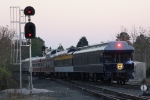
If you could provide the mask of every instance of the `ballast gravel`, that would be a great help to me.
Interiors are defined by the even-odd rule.
[[[21,97],[14,96],[12,97],[8,96],[8,90],[1,91],[0,94],[0,100],[10,100],[9,98],[11,98],[11,100],[104,100],[102,98],[98,98],[76,89],[71,88],[61,84],[62,83],[59,83],[52,81],[49,79],[37,79],[33,80],[33,88],[32,95],[30,95],[30,89],[27,89],[23,88],[22,90],[22,94],[26,96],[19,96]],[[10,93],[9,94],[10,96]]]

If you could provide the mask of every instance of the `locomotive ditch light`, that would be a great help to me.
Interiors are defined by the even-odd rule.
[[[117,66],[116,66],[118,70],[122,70],[124,67],[122,63],[118,63]]]

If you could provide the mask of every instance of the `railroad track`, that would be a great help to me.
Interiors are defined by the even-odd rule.
[[[106,86],[117,87],[118,88],[119,87],[127,89],[131,89],[140,90],[141,85],[140,87],[140,85],[136,85],[126,84],[122,85],[124,84],[110,83],[112,84],[108,83],[97,82],[89,81],[82,81],[83,83],[87,83],[96,85],[101,86]]]
[[[108,100],[106,99],[111,100],[146,100],[150,99],[150,98],[142,96],[138,96],[124,93],[114,91],[106,89],[93,85],[77,81],[64,80],[56,79],[51,79],[54,81],[58,82],[62,84],[68,85],[81,90],[85,92],[87,92],[94,96],[103,97],[101,98]]]

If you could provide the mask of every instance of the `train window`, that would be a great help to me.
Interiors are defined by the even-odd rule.
[[[87,58],[85,56],[84,60],[84,64],[86,64]]]
[[[92,56],[91,59],[92,64],[94,64],[94,56]]]
[[[89,64],[89,57],[87,57],[87,64]]]
[[[70,67],[71,63],[71,59],[68,59],[68,64]]]
[[[69,67],[70,63],[70,59],[67,59],[67,64]]]
[[[69,60],[69,64],[71,67],[72,63],[72,59]]]
[[[61,64],[61,62],[59,61],[57,61],[57,66],[60,66]]]
[[[96,64],[100,63],[99,62],[99,56],[96,56]]]
[[[81,59],[81,63],[83,66],[84,62],[84,58]]]
[[[81,64],[82,64],[83,58],[81,58],[80,63]]]
[[[82,64],[81,63],[81,58],[79,58],[78,61],[78,65]]]
[[[122,59],[122,62],[125,63],[129,60],[130,57],[131,59],[130,54],[123,54],[121,55]]]
[[[100,63],[104,62],[103,61],[103,57],[102,56],[98,58],[100,58]]]
[[[51,54],[55,54],[56,52],[56,50],[55,50],[51,52]]]
[[[94,56],[92,56],[91,59],[92,64],[94,64]]]
[[[57,61],[56,60],[54,63],[57,67],[58,65]]]
[[[92,64],[96,63],[95,62],[95,57],[93,55],[92,60]]]
[[[64,64],[66,67],[67,63],[67,59],[64,60]]]
[[[58,61],[58,66],[60,66],[62,62],[63,61]]]
[[[64,65],[67,65],[67,59],[64,60]]]
[[[130,57],[130,54],[128,53],[115,53],[114,56],[114,62],[117,63],[124,63],[128,61]]]
[[[85,58],[83,58],[83,66],[85,63]]]
[[[62,62],[61,66],[65,65],[65,60],[62,60]]]
[[[60,61],[57,61],[57,66],[60,66]]]
[[[76,61],[77,65],[79,65],[79,59],[78,58],[76,59],[77,63]]]
[[[50,66],[52,66],[52,63],[50,61]]]
[[[113,55],[111,54],[105,54],[105,63],[112,63],[113,61]]]
[[[97,56],[93,57],[95,58],[95,64],[97,64]]]
[[[57,62],[57,66],[60,66],[60,63],[62,62],[58,61]]]
[[[90,56],[89,59],[89,64],[92,64],[92,61],[90,60],[92,60]]]

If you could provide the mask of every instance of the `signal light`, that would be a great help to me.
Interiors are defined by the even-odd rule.
[[[30,8],[28,11],[28,14],[31,14],[32,12]]]
[[[25,38],[29,38],[29,39],[37,37],[36,36],[36,28],[34,24],[35,23],[29,22],[25,24]]]
[[[29,33],[29,37],[33,36],[31,35],[33,34]]]
[[[24,14],[30,16],[30,15],[34,15],[35,13],[35,11],[33,7],[29,6],[27,6],[24,10]]]
[[[45,51],[45,46],[42,46],[42,51]]]
[[[116,45],[119,47],[121,47],[121,44]]]

